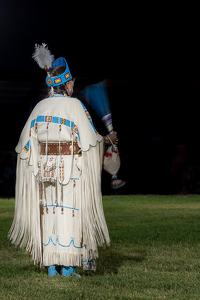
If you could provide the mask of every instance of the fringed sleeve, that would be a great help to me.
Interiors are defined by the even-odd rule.
[[[102,201],[101,186],[101,172],[102,168],[103,148],[103,141],[99,143],[94,147],[90,147],[89,151],[83,152],[82,177],[82,217],[83,239],[85,241],[88,258],[94,258],[98,256],[97,246],[110,245],[110,240],[108,230],[104,214]]]
[[[103,207],[101,189],[101,178],[103,155],[104,148],[103,141],[103,137],[99,135],[93,124],[89,113],[81,102],[77,100],[75,107],[76,111],[75,116],[77,125],[79,130],[82,153],[82,192],[81,190],[82,199],[81,203],[82,207],[82,223],[83,239],[86,246],[87,258],[94,258],[98,257],[98,253],[97,246],[110,245],[110,240],[107,226],[104,214]]]
[[[18,154],[17,166],[16,177],[16,183],[15,206],[15,214],[13,222],[10,230],[8,235],[14,245],[18,245],[22,248],[26,247],[26,250],[30,252],[34,261],[38,263],[42,261],[41,237],[40,222],[40,205],[38,200],[39,198],[37,184],[37,180],[33,173],[33,168],[28,164],[28,160],[22,160]]]

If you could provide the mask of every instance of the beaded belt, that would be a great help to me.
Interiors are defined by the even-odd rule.
[[[61,155],[59,154],[66,155],[71,155],[72,143],[73,142],[64,142],[60,143],[60,147],[59,148],[59,143],[54,142],[56,143],[48,143],[48,147],[47,154],[50,155]],[[74,142],[73,145],[73,154],[81,154],[81,152],[77,142]],[[40,155],[46,155],[46,143],[40,143]]]

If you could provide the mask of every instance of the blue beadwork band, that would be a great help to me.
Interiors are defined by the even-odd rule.
[[[67,63],[65,59],[66,58],[61,57],[57,59],[56,59],[53,64],[52,67],[53,70],[55,67],[59,67],[64,66],[66,67],[65,72],[55,77],[53,77],[47,76],[46,81],[46,82],[49,87],[53,86],[57,86],[62,84],[72,79],[72,75],[71,74]]]

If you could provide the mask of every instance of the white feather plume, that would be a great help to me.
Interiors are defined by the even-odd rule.
[[[42,45],[35,44],[35,50],[32,56],[32,58],[36,61],[40,68],[44,69],[46,68],[50,69],[55,58],[54,59],[54,54],[53,56],[45,43],[42,43]]]

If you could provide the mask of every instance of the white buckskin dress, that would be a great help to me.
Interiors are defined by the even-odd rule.
[[[109,245],[110,241],[103,210],[101,190],[101,176],[103,153],[103,139],[94,128],[90,115],[84,106],[78,99],[64,96],[57,94],[38,103],[32,112],[21,134],[16,150],[18,154],[16,177],[15,214],[13,222],[9,233],[9,237],[13,243],[29,251],[34,262],[46,265],[82,266],[82,259],[94,259],[98,257],[98,246]],[[56,143],[58,149],[56,153],[48,153],[48,143]],[[70,143],[70,153],[63,155],[62,150],[62,143]],[[45,153],[41,153],[41,143],[45,143]],[[73,149],[78,145],[79,149],[78,153],[74,154]]]

